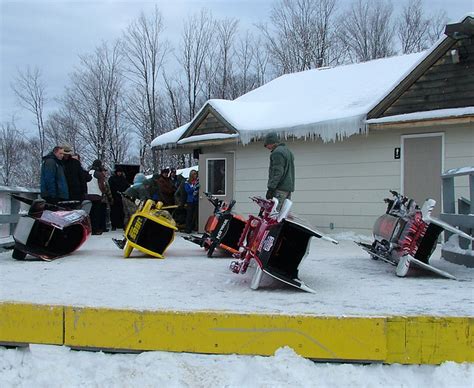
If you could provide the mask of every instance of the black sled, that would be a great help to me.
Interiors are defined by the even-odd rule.
[[[47,203],[41,199],[32,200],[12,193],[13,198],[30,205],[28,213],[20,217],[13,235],[14,245],[12,257],[17,260],[24,260],[28,254],[40,260],[50,261],[67,255],[78,249],[87,239],[91,233],[90,219],[88,213],[90,209],[90,201],[69,201],[61,202],[56,205]]]

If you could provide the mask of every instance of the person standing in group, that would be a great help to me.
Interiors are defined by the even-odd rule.
[[[175,204],[174,199],[175,188],[169,176],[169,172],[170,172],[169,168],[165,168],[161,170],[160,176],[157,179],[158,186],[160,191],[160,200],[164,206],[170,206]]]
[[[170,173],[170,179],[173,184],[174,190],[174,199],[175,203],[178,207],[182,207],[185,205],[186,201],[186,193],[184,189],[184,185],[186,181],[186,179],[181,175],[183,174],[177,174],[176,168],[171,168]]]
[[[125,192],[130,185],[129,185],[122,167],[117,165],[115,168],[114,174],[110,177],[108,181],[113,200],[113,203],[110,208],[110,213],[111,229],[116,230],[117,228],[122,229],[124,228],[124,214],[123,210],[122,197],[121,193]]]
[[[73,153],[71,157],[73,159],[77,160],[79,163],[81,167],[81,173],[82,177],[81,181],[83,182],[82,192],[84,193],[84,199],[87,195],[87,184],[92,178],[89,174],[87,170],[85,170],[82,166],[80,155],[77,153]]]
[[[274,196],[279,201],[277,209],[279,211],[285,199],[290,199],[295,186],[295,179],[294,156],[290,149],[283,143],[279,141],[277,134],[274,132],[270,132],[265,136],[264,143],[265,148],[271,151],[270,156],[270,161],[267,186],[266,199],[272,199]]]
[[[91,178],[90,182],[87,183],[88,192],[87,197],[92,203],[90,215],[92,230],[92,235],[100,235],[106,230],[106,205],[103,201],[103,198],[106,191],[106,179],[104,169],[100,160],[95,160],[89,170],[89,174]]]
[[[189,234],[196,228],[198,205],[199,185],[198,174],[196,170],[191,170],[189,176],[189,177],[184,186],[187,195],[186,200],[186,228],[185,232]]]
[[[138,207],[136,203],[137,200],[142,201],[146,201],[148,198],[148,189],[144,183],[146,180],[146,176],[142,173],[137,173],[134,177],[133,185],[128,188],[124,191],[122,200],[124,216],[124,229],[126,228],[130,219],[133,214],[137,211]]]
[[[40,176],[40,184],[41,196],[46,202],[54,204],[60,201],[69,200],[69,193],[68,186],[62,162],[64,149],[60,146],[56,146],[50,153],[43,158]]]
[[[69,199],[72,200],[83,201],[85,197],[87,187],[83,168],[82,167],[80,161],[72,157],[73,151],[70,145],[67,144],[62,146],[64,155],[63,160],[63,166],[66,179],[68,185],[69,195]]]

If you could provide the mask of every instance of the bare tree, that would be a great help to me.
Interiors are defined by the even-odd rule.
[[[255,41],[254,47],[256,48],[255,53],[254,65],[254,69],[256,77],[256,83],[255,87],[265,84],[267,80],[269,61],[270,55],[267,50],[262,50],[258,49],[263,46],[262,45],[260,38]]]
[[[153,12],[148,18],[144,13],[140,14],[139,18],[130,24],[124,35],[123,53],[127,61],[127,71],[133,86],[133,91],[129,99],[128,108],[128,117],[140,138],[139,141],[144,144],[149,144],[155,137],[165,131],[160,125],[159,87],[160,75],[166,57],[169,52],[169,47],[167,42],[163,40],[163,23],[161,14],[156,6]],[[158,168],[158,153],[153,149],[152,154],[154,167]],[[145,159],[149,147],[144,147],[141,159]]]
[[[71,85],[66,91],[66,100],[68,105],[72,110],[84,137],[88,143],[94,157],[108,163],[112,157],[110,153],[111,142],[122,141],[114,136],[114,127],[122,125],[116,112],[123,112],[118,106],[121,100],[123,78],[120,66],[121,54],[118,42],[111,47],[104,43],[95,50],[94,54],[80,56],[81,67],[71,75]]]
[[[427,48],[428,44],[427,40],[430,23],[429,19],[425,18],[423,14],[422,0],[409,0],[403,8],[397,27],[397,33],[401,43],[401,49],[403,54],[418,52]]]
[[[265,39],[266,46],[272,63],[279,75],[328,65],[332,62],[330,47],[333,41],[333,19],[335,15],[336,0],[279,0],[272,8],[270,16],[271,27],[260,23],[259,28]]]
[[[11,122],[1,123],[0,128],[0,175],[1,183],[6,186],[13,185],[17,185],[21,184],[20,178],[22,170],[22,162],[23,154],[22,156],[23,144],[22,133],[17,129],[14,121],[12,120]]]
[[[347,47],[350,62],[360,62],[390,56],[394,54],[393,41],[394,26],[392,20],[393,7],[389,0],[358,0],[341,16],[339,24],[339,38],[341,39],[343,46]]]
[[[190,120],[196,113],[205,98],[201,94],[203,89],[205,80],[204,73],[206,60],[208,57],[214,33],[214,22],[211,13],[203,8],[199,15],[195,15],[191,17],[185,22],[182,37],[182,44],[181,53],[177,58],[184,71],[185,86],[185,90],[187,98],[187,120]]]
[[[432,46],[444,33],[445,27],[448,22],[448,16],[444,10],[440,10],[431,16],[427,35],[429,36],[427,38],[428,42],[428,46]]]
[[[24,71],[19,70],[15,81],[11,86],[19,101],[20,105],[34,115],[38,134],[41,155],[44,155],[45,139],[45,132],[43,118],[44,110],[44,106],[46,102],[46,97],[45,86],[42,80],[42,75],[40,70],[36,67],[32,69],[28,66]]]
[[[234,18],[227,18],[216,22],[216,26],[217,32],[216,37],[218,49],[217,74],[217,89],[215,93],[216,97],[224,99],[230,98],[230,89],[233,73],[232,65],[233,67],[234,42],[238,29],[238,21]]]

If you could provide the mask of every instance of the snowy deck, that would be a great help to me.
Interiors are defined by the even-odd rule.
[[[458,277],[457,282],[431,275],[402,278],[395,277],[394,267],[379,261],[374,261],[350,240],[340,240],[339,246],[313,237],[310,253],[300,267],[300,278],[318,293],[306,293],[280,283],[263,279],[261,288],[255,291],[248,288],[255,268],[250,268],[246,275],[236,275],[229,270],[230,257],[207,258],[203,249],[185,240],[179,234],[165,253],[165,260],[146,258],[139,251],[133,251],[131,259],[122,259],[122,252],[115,247],[110,237],[120,237],[119,232],[111,232],[98,236],[92,236],[76,253],[53,262],[21,262],[13,260],[9,252],[0,253],[0,301],[26,302],[44,304],[118,308],[141,310],[223,310],[227,311],[296,314],[316,314],[320,316],[423,316],[474,317],[474,269],[453,264],[441,259],[439,247],[433,255],[430,263]]]
[[[91,237],[83,247],[72,255],[50,262],[13,260],[8,252],[0,253],[0,344],[45,343],[80,348],[126,351],[157,350],[198,353],[272,355],[280,347],[289,346],[302,356],[322,360],[352,360],[412,364],[437,364],[445,361],[474,362],[472,349],[474,314],[473,283],[474,269],[455,265],[439,258],[439,249],[434,253],[433,265],[454,274],[459,280],[455,281],[429,275],[397,279],[392,266],[372,259],[351,241],[343,240],[337,245],[313,238],[310,254],[300,267],[300,278],[315,290],[316,294],[307,293],[266,278],[259,290],[250,290],[249,285],[255,268],[249,268],[247,275],[235,275],[229,269],[230,257],[208,259],[202,249],[178,236],[168,250],[164,260],[145,258],[136,250],[130,259],[125,259],[110,239],[121,235],[115,232]]]

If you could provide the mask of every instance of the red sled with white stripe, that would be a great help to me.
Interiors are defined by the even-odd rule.
[[[254,196],[252,200],[258,204],[261,210],[257,217],[250,215],[239,242],[239,254],[233,255],[240,260],[232,262],[230,268],[235,273],[245,273],[252,259],[258,265],[251,283],[251,289],[258,289],[264,273],[284,283],[308,292],[316,292],[299,279],[299,269],[300,265],[309,252],[310,242],[312,237],[322,238],[336,244],[338,242],[292,218],[289,214],[292,202],[287,199],[278,213],[276,210],[278,203],[277,199],[267,200]]]
[[[440,234],[444,229],[473,241],[473,237],[445,222],[431,216],[432,211],[436,203],[433,199],[427,199],[420,210],[414,200],[408,198],[394,191],[390,191],[394,197],[383,200],[388,204],[386,212],[376,220],[373,228],[374,242],[370,244],[360,242],[356,243],[370,254],[373,259],[379,259],[396,267],[396,276],[404,277],[416,271],[428,271],[447,278],[457,279],[447,272],[430,265],[429,260],[436,246]]]

